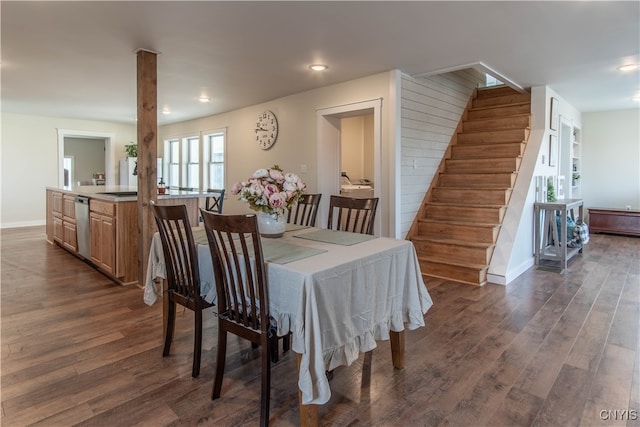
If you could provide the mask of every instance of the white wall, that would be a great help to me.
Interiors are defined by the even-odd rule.
[[[387,98],[389,93],[389,72],[376,75],[297,94],[226,113],[163,126],[159,130],[159,141],[178,136],[192,135],[202,131],[227,128],[227,155],[226,188],[230,190],[234,182],[247,179],[256,169],[267,167],[277,164],[285,170],[297,173],[308,185],[310,193],[317,191],[318,176],[323,173],[317,166],[316,110],[374,99]],[[275,144],[270,150],[260,150],[255,143],[255,124],[257,115],[265,110],[270,110],[277,116],[279,127],[279,134]],[[229,194],[225,201],[224,207],[225,213],[251,212],[248,207],[234,196]],[[382,141],[388,141],[388,110],[383,113],[382,124]],[[381,193],[381,203],[388,198],[388,191]],[[301,165],[306,165],[308,173],[301,172]],[[382,172],[388,174],[388,170]]]
[[[586,207],[596,207],[625,208],[628,204],[634,209],[640,209],[640,109],[624,110],[585,113],[581,116],[583,120],[582,137],[582,196]]]
[[[57,128],[63,129],[115,133],[115,144],[112,162],[114,170],[104,172],[116,174],[115,168],[118,164],[117,159],[124,156],[124,146],[136,138],[136,126],[131,125],[103,122],[78,120],[65,118],[36,116],[2,113],[2,124],[0,145],[1,165],[0,175],[1,186],[0,228],[40,225],[45,224],[45,187],[58,187],[58,141]]]

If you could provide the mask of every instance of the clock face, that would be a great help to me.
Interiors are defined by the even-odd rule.
[[[255,131],[256,133],[256,142],[259,148],[265,150],[270,148],[276,141],[278,133],[278,125],[276,117],[271,111],[266,111],[258,115]]]

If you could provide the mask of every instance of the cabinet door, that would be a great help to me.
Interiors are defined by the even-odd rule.
[[[101,216],[92,212],[90,214],[90,252],[91,258],[94,263],[98,265],[101,263],[102,256],[101,255],[101,237],[102,231],[101,222]]]
[[[61,217],[54,216],[52,217],[53,229],[53,240],[63,244],[64,238],[63,222]]]
[[[92,212],[90,215],[91,251],[91,259],[101,269],[109,274],[113,274],[115,265],[115,218],[99,214]]]
[[[77,244],[77,235],[76,224],[72,222],[63,221],[63,245],[70,250],[76,253],[78,249]]]
[[[99,243],[101,246],[102,262],[102,266],[105,271],[112,274],[114,273],[115,261],[115,229],[114,225],[115,221],[112,217],[103,216],[101,223],[101,240]]]

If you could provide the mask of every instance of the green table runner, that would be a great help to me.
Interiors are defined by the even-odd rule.
[[[267,239],[261,239],[263,251],[264,261],[271,262],[278,264],[284,264],[316,255],[327,251],[325,250],[306,247],[284,242],[278,239],[269,238]],[[208,245],[205,229],[195,228],[193,231],[194,240],[197,244]],[[308,228],[304,226],[297,226],[297,229]]]
[[[371,235],[324,229],[319,230],[294,236],[294,237],[304,239],[340,245],[348,246],[364,242],[370,240],[377,238]]]

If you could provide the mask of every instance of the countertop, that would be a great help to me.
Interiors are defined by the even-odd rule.
[[[103,193],[133,192],[137,191],[137,187],[132,187],[117,185],[87,185],[85,186],[53,187],[47,187],[47,190],[58,191],[66,194],[83,196],[96,199],[113,202],[119,202],[136,201],[138,196],[125,195],[127,196],[108,194]],[[212,195],[218,195],[218,193],[211,193],[204,191],[195,191],[173,190],[167,189],[165,194],[158,194],[158,200],[167,199],[178,198],[182,199],[187,198],[203,198]]]

